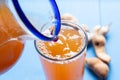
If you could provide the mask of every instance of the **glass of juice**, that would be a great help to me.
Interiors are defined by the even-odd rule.
[[[35,46],[39,54],[40,60],[42,64],[45,73],[46,79],[47,80],[83,80],[84,68],[86,53],[87,41],[87,37],[85,32],[82,28],[82,27],[78,25],[68,21],[61,21],[61,28],[60,32],[58,36],[58,40],[49,42],[41,41],[35,41]],[[52,35],[53,32],[50,31],[55,28],[53,26],[51,29],[47,30],[43,29],[45,33],[45,35],[50,32],[51,32]]]

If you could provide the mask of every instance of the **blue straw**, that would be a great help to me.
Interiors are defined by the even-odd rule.
[[[12,0],[14,6],[16,10],[16,11],[18,14],[20,18],[28,29],[36,36],[40,39],[46,41],[54,41],[57,37],[60,31],[61,25],[60,15],[57,4],[56,4],[55,0],[49,0],[51,4],[54,14],[56,20],[55,23],[55,30],[53,36],[54,37],[49,37],[45,36],[38,31],[30,22],[25,15],[20,6],[18,0]]]

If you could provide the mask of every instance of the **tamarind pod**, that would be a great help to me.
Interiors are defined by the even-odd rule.
[[[78,21],[75,17],[68,13],[66,13],[61,16],[61,20],[68,20],[72,22],[78,23]]]
[[[93,36],[92,41],[94,47],[97,57],[101,59],[103,61],[107,63],[109,63],[111,59],[111,57],[106,53],[105,49],[105,45],[106,41],[104,36],[102,35],[97,34]]]
[[[109,70],[109,69],[108,65],[103,62],[98,58],[86,58],[86,62],[90,69],[97,75],[102,78],[106,78],[108,74]]]

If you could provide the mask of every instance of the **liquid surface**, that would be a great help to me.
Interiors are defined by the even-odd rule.
[[[41,42],[37,43],[41,45],[38,45],[41,52],[45,54],[46,55],[56,58],[68,58],[73,56],[80,52],[80,50],[81,50],[83,45],[82,41],[83,41],[82,37],[77,30],[72,29],[68,29],[62,28],[60,32],[58,37],[59,39],[55,42],[43,42],[39,41]]]

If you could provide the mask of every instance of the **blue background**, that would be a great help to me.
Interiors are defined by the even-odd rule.
[[[66,13],[70,13],[78,19],[80,24],[87,24],[91,32],[93,27],[100,24],[102,25],[106,25],[110,23],[112,23],[109,33],[107,35],[107,39],[106,46],[105,44],[107,55],[108,53],[111,57],[111,61],[109,65],[110,69],[108,76],[106,80],[116,80],[120,79],[120,62],[119,64],[120,58],[119,48],[120,42],[119,43],[120,35],[120,28],[119,30],[120,24],[120,1],[118,0],[101,0],[100,3],[99,2],[99,0],[56,0],[60,10],[61,14]],[[41,63],[39,59],[37,51],[35,50],[33,41],[26,41],[24,50],[20,58],[13,68],[9,70],[9,71],[2,75],[0,75],[0,80],[45,80],[45,78],[41,64]],[[85,65],[85,69],[84,80],[101,80],[95,75],[94,75]],[[94,49],[93,48],[91,44],[88,48],[87,53],[87,57],[95,57]],[[25,5],[26,2],[29,3],[29,6],[33,6],[34,7],[31,0],[21,0],[21,4]],[[101,8],[99,8],[99,4],[100,4],[101,4]],[[39,4],[37,1],[35,4]],[[34,15],[34,13],[30,14],[33,15]]]

